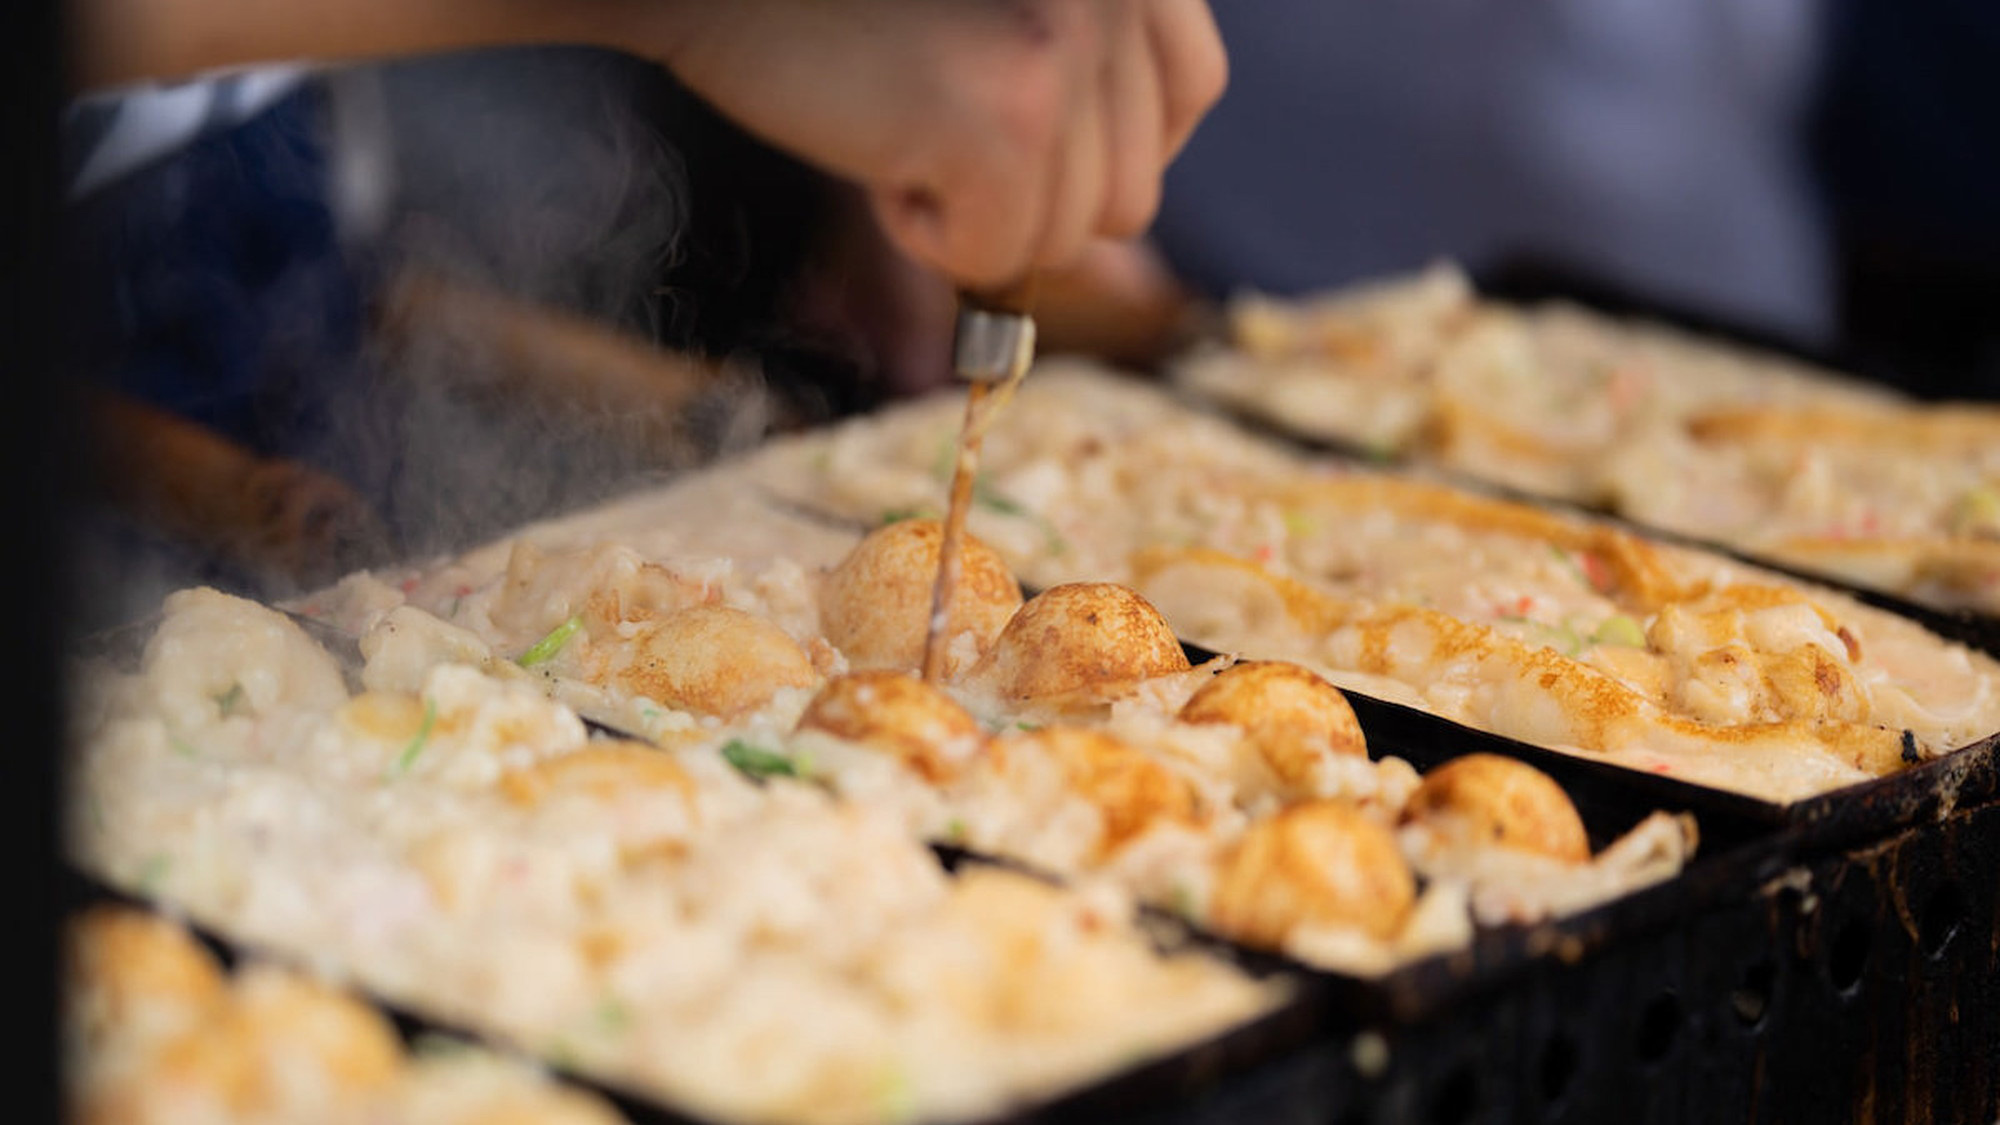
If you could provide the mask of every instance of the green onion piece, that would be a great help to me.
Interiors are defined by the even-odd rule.
[[[1585,640],[1575,629],[1566,625],[1549,627],[1551,646],[1567,656],[1574,657],[1580,654],[1585,645]]]
[[[1559,546],[1550,543],[1548,550],[1580,584],[1588,588],[1594,588],[1594,584],[1590,581],[1588,574],[1580,563],[1570,552]]]
[[[1018,502],[998,492],[983,475],[975,476],[973,488],[973,501],[979,506],[1003,515],[1016,516],[1028,515],[1028,510]]]
[[[436,706],[434,701],[427,699],[423,716],[419,729],[397,758],[392,772],[397,775],[405,773],[412,767],[416,759],[425,747],[434,727],[436,716]]]
[[[1546,647],[1553,648],[1567,656],[1577,656],[1584,646],[1584,638],[1568,625],[1551,625],[1520,615],[1500,615],[1496,621],[1526,626],[1532,637]]]
[[[229,717],[237,714],[242,707],[246,699],[246,692],[240,682],[234,682],[226,692],[215,698],[222,717]]]
[[[460,1038],[439,1032],[426,1030],[418,1032],[410,1041],[409,1050],[411,1054],[427,1058],[447,1058],[465,1055],[474,1049],[472,1044]]]
[[[1318,521],[1303,513],[1295,511],[1282,512],[1282,522],[1288,534],[1294,537],[1305,537],[1317,531],[1319,526]]]
[[[1633,647],[1646,647],[1645,632],[1635,619],[1627,615],[1619,614],[1608,618],[1598,626],[1591,638],[1594,644]]]
[[[149,896],[156,894],[165,878],[171,865],[171,856],[165,853],[156,853],[148,858],[142,866],[137,876],[138,888],[145,894]]]
[[[799,776],[797,764],[790,758],[752,745],[739,739],[733,739],[723,747],[721,752],[726,761],[748,777],[759,780],[771,776]]]
[[[1951,512],[1951,529],[1954,534],[1962,536],[2000,536],[2000,493],[1991,487],[1981,486],[1969,490],[1958,497]]]
[[[877,1092],[877,1116],[885,1122],[903,1122],[912,1120],[916,1117],[918,1109],[914,1084],[902,1067],[892,1062],[885,1065]]]
[[[583,623],[580,617],[572,616],[557,627],[517,658],[517,662],[522,668],[531,667],[551,659],[582,627]]]
[[[946,841],[953,843],[960,843],[965,839],[967,832],[967,827],[963,819],[954,817],[947,823],[945,831]]]
[[[881,519],[882,527],[912,519],[926,518],[929,514],[926,509],[919,507],[890,509],[884,512]]]
[[[596,1014],[597,1023],[602,1030],[608,1033],[615,1034],[622,1032],[629,1026],[631,1019],[631,1012],[621,1001],[614,997],[607,997],[600,1002]]]

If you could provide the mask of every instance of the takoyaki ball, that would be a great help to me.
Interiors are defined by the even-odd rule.
[[[1196,824],[1202,817],[1201,801],[1191,782],[1141,750],[1103,731],[1080,727],[1052,726],[1033,731],[1013,732],[994,739],[993,757],[1001,770],[1016,753],[1043,753],[1058,762],[1067,790],[1098,808],[1104,825],[1099,850],[1108,855],[1158,822]]]
[[[985,733],[972,715],[944,692],[914,676],[899,672],[876,670],[847,674],[827,683],[808,706],[798,724],[800,730],[816,730],[876,749],[900,760],[931,782],[952,781],[985,742]]]
[[[673,611],[634,638],[632,654],[611,675],[615,686],[672,707],[708,716],[732,717],[763,707],[782,687],[811,687],[818,677],[805,650],[776,624],[739,609],[717,605],[701,605]]]
[[[1480,753],[1457,758],[1427,772],[1403,810],[1402,821],[1424,823],[1467,845],[1499,847],[1534,853],[1567,862],[1582,863],[1591,857],[1585,826],[1566,792],[1549,776],[1530,765],[1505,756]]]
[[[1415,878],[1390,829],[1344,801],[1322,800],[1296,804],[1252,825],[1221,861],[1208,919],[1220,933],[1262,947],[1281,948],[1290,933],[1303,926],[1349,926],[1381,941],[1393,938],[1401,929],[1416,900]]]
[[[218,962],[173,921],[141,910],[103,904],[90,907],[65,925],[66,987],[72,991],[73,1017],[80,1032],[92,1038],[113,1028],[149,1036],[176,1031],[198,1022],[226,997],[226,980]]]
[[[1111,583],[1085,582],[1054,586],[1030,599],[1011,617],[973,677],[981,686],[1008,700],[1054,702],[1095,695],[1108,695],[1143,680],[1190,670],[1190,663],[1172,629],[1152,605],[1131,588]]]
[[[1187,723],[1232,725],[1243,730],[1245,742],[1276,779],[1278,795],[1284,800],[1302,800],[1318,795],[1317,781],[1320,764],[1334,756],[1367,757],[1365,737],[1347,698],[1333,685],[1307,667],[1283,661],[1250,661],[1228,667],[1198,689],[1183,706],[1178,717]]]
[[[853,670],[886,669],[911,672],[921,668],[929,628],[943,529],[936,519],[905,519],[870,532],[827,576],[820,595],[821,624],[827,640],[844,654]],[[967,532],[962,543],[960,571],[948,614],[948,640],[970,633],[971,654],[949,651],[944,671],[951,676],[985,652],[1023,601],[1020,586],[1003,559],[989,546]]]

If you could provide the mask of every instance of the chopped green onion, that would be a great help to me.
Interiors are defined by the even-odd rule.
[[[412,767],[416,759],[425,747],[434,727],[436,716],[436,706],[434,701],[426,699],[425,709],[419,729],[397,758],[392,772],[397,775],[405,773]]]
[[[913,519],[927,518],[930,514],[927,509],[919,507],[889,509],[884,512],[881,519],[882,527]]]
[[[939,479],[948,481],[955,475],[959,452],[959,436],[954,432],[945,435],[941,438],[936,459],[933,466],[933,475]]]
[[[1551,543],[1548,547],[1551,554],[1576,580],[1579,584],[1589,588],[1593,585],[1583,567],[1570,552],[1561,547]]]
[[[410,1041],[409,1049],[412,1054],[428,1058],[447,1058],[463,1055],[473,1050],[473,1045],[463,1039],[439,1032],[426,1030],[417,1033]]]
[[[607,1033],[616,1034],[626,1030],[631,1020],[631,1012],[621,1001],[614,997],[605,997],[597,1007],[596,1018],[599,1027]]]
[[[137,876],[138,886],[142,893],[151,896],[157,893],[171,866],[171,856],[165,853],[156,853],[148,858],[142,866]]]
[[[1027,519],[1035,523],[1043,533],[1047,551],[1059,556],[1068,550],[1067,542],[1051,521],[1017,501],[995,490],[982,473],[974,478],[973,500],[976,505],[1000,515]]]
[[[517,658],[517,663],[525,668],[550,660],[584,625],[579,616],[572,616],[557,627]]]
[[[954,817],[946,825],[945,834],[947,841],[953,843],[961,843],[967,836],[967,826],[963,819]]]
[[[984,475],[980,474],[974,478],[973,499],[977,505],[1000,514],[1012,516],[1023,516],[1029,514],[1028,510],[1018,502],[998,492]]]
[[[1282,512],[1282,522],[1288,534],[1294,537],[1306,537],[1319,529],[1319,522],[1306,514],[1295,511]]]
[[[918,1109],[914,1084],[901,1066],[892,1062],[885,1065],[878,1090],[878,1117],[885,1122],[901,1122],[915,1119]]]
[[[1618,614],[1607,619],[1598,626],[1591,638],[1594,644],[1633,647],[1645,647],[1647,642],[1644,630],[1636,620],[1628,615]]]
[[[723,747],[721,752],[726,761],[748,777],[759,780],[771,776],[799,776],[798,766],[792,759],[780,754],[757,747],[739,739],[733,739]]]
[[[1951,529],[1954,534],[1962,536],[2000,536],[2000,493],[1991,487],[1981,486],[1969,490],[1958,497],[1951,513]]]
[[[1567,656],[1576,657],[1584,646],[1584,639],[1572,628],[1566,625],[1551,625],[1520,615],[1500,615],[1498,621],[1526,626],[1531,634],[1545,646],[1556,650]]]
[[[240,682],[234,682],[226,692],[215,698],[222,717],[230,717],[238,713],[246,699],[246,692]]]

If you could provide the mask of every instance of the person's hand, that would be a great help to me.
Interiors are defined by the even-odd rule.
[[[1206,0],[731,0],[675,6],[667,64],[686,85],[753,134],[863,188],[882,230],[905,254],[969,287],[1011,283],[1033,268],[1070,265],[1094,238],[1135,236],[1150,224],[1158,205],[1163,171],[1224,88],[1227,64]]]

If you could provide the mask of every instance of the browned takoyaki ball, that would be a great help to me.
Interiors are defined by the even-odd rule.
[[[820,595],[821,624],[827,640],[844,654],[852,669],[914,671],[922,667],[943,532],[941,522],[934,519],[905,519],[872,531],[828,574]],[[1023,604],[1018,582],[996,550],[967,533],[960,553],[961,569],[948,617],[948,637],[971,633],[973,659],[987,651],[1012,614]],[[971,660],[951,656],[944,668],[952,676]]]
[[[1535,853],[1567,862],[1580,863],[1591,858],[1588,838],[1580,816],[1564,789],[1545,773],[1521,761],[1499,755],[1481,753],[1454,759],[1427,772],[1402,812],[1403,822],[1423,822],[1469,845],[1499,847]]]
[[[705,715],[733,717],[765,705],[781,688],[813,686],[818,676],[805,650],[776,624],[742,610],[718,605],[701,605],[673,611],[634,637],[632,654],[610,674],[617,687],[675,708]]]
[[[974,675],[981,685],[1007,699],[1023,701],[1052,701],[1122,688],[1152,677],[1187,671],[1191,667],[1177,637],[1155,608],[1131,588],[1111,583],[1084,582],[1054,586],[1030,599],[1011,617]]]
[[[1141,750],[1103,731],[1081,727],[1052,726],[1033,731],[1014,732],[996,738],[992,745],[995,762],[1004,770],[1015,754],[1043,753],[1059,763],[1067,789],[1093,804],[1101,812],[1104,827],[1100,850],[1110,853],[1158,822],[1197,823],[1202,815],[1200,798],[1189,781]]]
[[[1279,797],[1288,800],[1307,799],[1317,794],[1316,781],[1320,765],[1331,756],[1367,757],[1365,737],[1349,702],[1336,687],[1305,666],[1283,661],[1242,662],[1223,670],[1194,693],[1180,711],[1179,718],[1187,723],[1233,725],[1243,730],[1245,741],[1277,780]]]
[[[1250,944],[1276,948],[1297,928],[1308,925],[1352,927],[1383,941],[1397,935],[1415,903],[1415,878],[1391,830],[1346,802],[1322,800],[1297,804],[1252,825],[1221,861],[1208,918],[1217,931]]]
[[[798,723],[799,729],[820,731],[891,754],[932,782],[952,781],[985,742],[985,733],[973,716],[943,691],[910,674],[878,670],[852,673],[832,680],[815,696]]]

